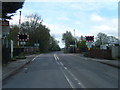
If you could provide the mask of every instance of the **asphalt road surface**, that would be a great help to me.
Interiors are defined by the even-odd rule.
[[[73,54],[65,54],[57,52],[53,52],[55,53],[45,54],[41,54],[36,57],[32,60],[30,64],[27,65],[16,74],[12,76],[3,82],[3,88],[118,88],[118,69],[114,67],[109,66],[92,60],[81,58],[80,56],[76,56]]]

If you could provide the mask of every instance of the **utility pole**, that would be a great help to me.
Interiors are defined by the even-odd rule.
[[[21,23],[21,11],[19,11],[20,13],[19,21],[19,25],[18,34],[20,33]],[[18,47],[20,43],[18,40]]]
[[[20,26],[21,24],[21,11],[19,11],[20,13],[19,24]]]
[[[74,54],[75,52],[76,41],[74,41],[74,46],[73,50],[74,48]],[[75,37],[75,28],[74,30],[74,39]]]

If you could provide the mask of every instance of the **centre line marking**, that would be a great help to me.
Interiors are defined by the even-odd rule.
[[[63,66],[64,66],[62,62],[59,63]]]
[[[67,76],[62,69],[61,70],[63,73],[66,79],[71,87],[72,88],[74,89],[75,88],[70,80]]]
[[[63,68],[68,69],[66,67]]]
[[[56,60],[58,59],[55,53],[54,56],[54,57],[58,65],[60,63]]]
[[[72,72],[67,69],[66,69],[69,73],[74,79],[75,80],[77,81],[79,85],[83,88],[85,88],[85,86],[81,83],[80,82],[73,74]]]

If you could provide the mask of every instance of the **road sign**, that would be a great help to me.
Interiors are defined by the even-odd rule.
[[[88,51],[90,51],[90,48],[88,48]]]
[[[88,48],[92,48],[92,43],[94,42],[86,42],[86,44]]]
[[[2,33],[2,36],[5,36],[9,34],[10,30],[9,21],[4,21],[0,20],[0,27],[2,30],[1,29]]]
[[[25,42],[20,42],[21,45],[25,45],[27,43]]]

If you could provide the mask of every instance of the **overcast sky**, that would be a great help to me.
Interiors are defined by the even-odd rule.
[[[61,43],[62,34],[66,32],[67,31],[71,31],[73,35],[73,31],[75,28],[75,35],[78,36],[94,35],[95,36],[100,32],[105,33],[109,36],[113,36],[118,37],[118,0],[89,0],[89,3],[88,0],[80,1],[82,0],[69,0],[69,2],[66,0],[55,0],[57,1],[52,0],[52,2],[47,1],[49,0],[44,1],[38,0],[35,1],[35,0],[31,2],[31,0],[25,0],[25,2],[22,9],[21,8],[22,14],[22,22],[26,21],[25,20],[25,16],[34,13],[36,13],[41,16],[43,20],[43,24],[45,24],[51,30],[50,32],[56,39],[60,41],[59,45],[62,47],[64,46],[62,42]],[[19,18],[19,11],[20,11],[19,9],[16,13],[16,14],[10,22],[12,24],[18,24]]]

